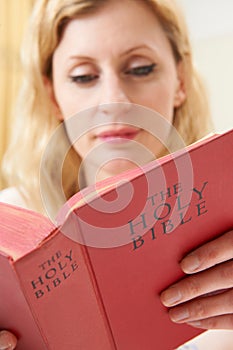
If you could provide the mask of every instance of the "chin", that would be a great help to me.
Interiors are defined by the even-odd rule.
[[[134,163],[128,160],[122,159],[116,159],[111,161],[110,161],[106,164],[99,170],[97,178],[98,178],[98,181],[107,178],[111,176],[117,175],[125,171],[133,169],[137,167],[137,164]]]

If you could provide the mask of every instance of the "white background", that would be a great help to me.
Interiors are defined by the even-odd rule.
[[[197,68],[204,79],[210,100],[211,110],[216,130],[222,131],[233,128],[233,37],[233,0],[178,0],[184,10],[191,37],[191,41],[193,46],[194,61]]]

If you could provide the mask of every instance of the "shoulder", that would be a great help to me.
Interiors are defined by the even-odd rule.
[[[0,202],[5,202],[3,203],[11,204],[17,206],[23,207],[24,208],[28,208],[28,207],[25,200],[19,190],[15,187],[10,187],[0,191]]]

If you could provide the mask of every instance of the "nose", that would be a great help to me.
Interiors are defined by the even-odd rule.
[[[112,117],[116,117],[120,115],[125,114],[130,110],[131,106],[131,102],[129,97],[127,93],[127,89],[121,79],[116,76],[112,75],[102,83],[102,90],[101,97],[99,105],[99,111],[105,115],[111,115]]]

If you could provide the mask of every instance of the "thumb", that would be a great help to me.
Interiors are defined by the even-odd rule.
[[[15,349],[17,342],[17,338],[11,333],[7,331],[4,330],[0,332],[0,350],[11,350]]]

